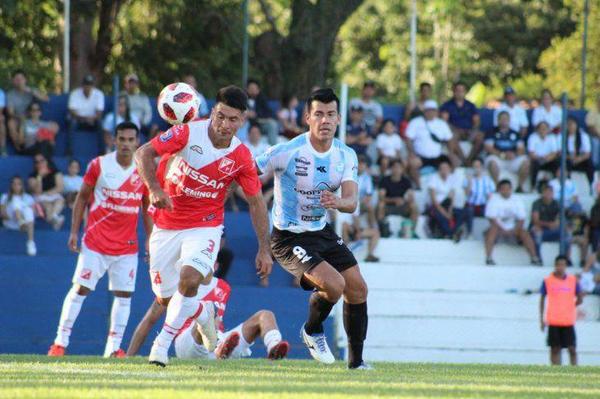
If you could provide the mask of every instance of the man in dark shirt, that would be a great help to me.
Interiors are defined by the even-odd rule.
[[[262,94],[259,82],[253,79],[248,79],[246,90],[248,96],[247,117],[249,121],[253,121],[259,124],[263,133],[267,135],[270,146],[276,144],[279,130],[278,123],[271,109],[268,104],[267,98]]]
[[[410,221],[403,230],[409,231],[411,236],[414,236],[414,232],[419,214],[418,207],[416,203],[410,179],[404,175],[404,166],[400,160],[393,160],[391,167],[391,175],[383,178],[380,184],[378,210],[378,221],[380,225],[384,224],[385,217],[389,215],[398,215],[409,219]],[[382,227],[384,231],[388,229]]]
[[[498,116],[498,126],[486,135],[484,147],[488,155],[484,161],[489,170],[491,176],[497,185],[501,169],[518,175],[518,184],[516,192],[523,192],[522,186],[528,177],[530,164],[525,152],[525,144],[518,132],[510,129],[510,114],[503,110]]]
[[[542,197],[536,200],[532,206],[532,212],[530,232],[535,244],[537,256],[541,259],[540,248],[542,242],[558,242],[560,239],[560,207],[558,202],[554,199],[552,186],[546,184],[542,190]],[[569,246],[571,239],[569,232],[566,239]],[[571,251],[569,247],[567,254]]]
[[[373,137],[369,134],[369,130],[364,120],[364,109],[359,105],[354,105],[350,107],[350,116],[346,131],[346,144],[352,148],[359,155],[365,155],[369,146],[373,141]]]

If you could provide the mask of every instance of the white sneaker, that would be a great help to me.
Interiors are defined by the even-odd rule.
[[[150,354],[148,359],[150,364],[154,364],[159,366],[164,367],[168,364],[168,349],[158,344],[156,340],[155,340],[152,346]]]
[[[301,336],[311,355],[314,359],[320,362],[327,364],[331,364],[335,362],[335,359],[328,346],[325,335],[321,334],[310,335],[305,331],[304,324],[301,329]]]
[[[37,253],[37,248],[35,242],[32,240],[28,240],[26,244],[26,249],[27,255],[31,256],[35,256]]]
[[[214,306],[212,302],[203,302],[203,305],[208,313],[207,320],[204,324],[200,324],[197,320],[196,327],[202,338],[203,344],[208,351],[212,352],[216,349],[218,336],[215,321],[215,313]]]
[[[364,370],[369,371],[374,370],[374,367],[364,362],[362,362],[359,366],[355,367],[352,368],[348,367],[349,370]]]

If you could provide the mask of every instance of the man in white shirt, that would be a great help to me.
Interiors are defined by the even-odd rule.
[[[364,120],[370,132],[376,133],[379,132],[383,118],[383,109],[380,103],[373,99],[376,91],[375,82],[369,80],[364,83],[361,95],[361,98],[355,98],[350,101],[350,107],[356,107],[360,106],[363,110],[364,114]]]
[[[554,104],[554,98],[551,91],[548,89],[543,89],[541,99],[541,104],[532,111],[532,126],[537,126],[540,122],[544,122],[548,123],[552,132],[559,133],[562,120],[562,108]]]
[[[456,143],[452,141],[453,135],[446,121],[438,117],[438,104],[433,100],[427,100],[424,104],[424,115],[415,118],[410,121],[407,127],[406,134],[407,138],[406,142],[409,155],[409,174],[419,189],[420,185],[420,167],[430,166],[437,169],[443,158],[450,158],[454,166],[458,166],[458,159],[452,153],[452,148],[455,148]],[[449,153],[447,157],[444,156],[443,150],[446,145],[448,147]]]
[[[518,105],[515,90],[509,86],[504,89],[504,97],[505,101],[494,111],[494,126],[497,126],[498,114],[503,111],[509,112],[510,118],[510,127],[511,129],[520,133],[522,138],[526,136],[526,135],[529,124],[526,112],[522,107]]]
[[[527,250],[531,258],[531,264],[541,266],[542,264],[536,253],[534,243],[530,235],[524,228],[526,213],[525,207],[522,201],[512,195],[512,186],[509,180],[501,180],[498,184],[498,190],[499,194],[494,194],[491,198],[486,207],[485,216],[490,222],[490,226],[485,235],[486,265],[492,266],[497,264],[492,257],[492,252],[497,240],[500,238],[512,240],[522,243]]]
[[[69,116],[70,122],[69,135],[76,131],[84,130],[98,132],[100,147],[103,143],[103,138],[101,126],[101,119],[104,109],[104,94],[98,89],[94,87],[95,79],[93,75],[89,74],[84,77],[81,87],[74,90],[70,93],[68,103]],[[67,152],[72,153],[70,137],[68,135]]]
[[[452,174],[452,170],[448,159],[444,157],[445,159],[441,161],[437,173],[430,179],[427,187],[429,195],[428,201],[429,207],[429,212],[431,216],[430,225],[435,238],[451,238],[457,243],[460,239],[463,231],[462,226],[464,219],[464,209],[458,204],[457,197],[457,187],[456,182]]]

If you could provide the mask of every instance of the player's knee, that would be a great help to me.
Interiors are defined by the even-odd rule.
[[[368,287],[364,281],[360,281],[352,284],[352,286],[347,285],[346,290],[344,294],[347,300],[353,303],[361,303],[366,302],[368,294]]]
[[[273,312],[268,310],[262,310],[258,312],[258,316],[261,323],[262,324],[274,321],[275,317]]]
[[[179,288],[182,293],[189,293],[196,290],[204,279],[201,273],[194,269],[189,267],[187,267],[182,269],[180,276]]]
[[[156,303],[157,303],[162,306],[167,307],[171,297],[165,298],[156,297]]]
[[[338,274],[336,277],[331,279],[326,288],[326,292],[328,297],[331,302],[337,302],[344,292],[345,288],[345,282],[342,276]]]
[[[76,285],[77,294],[81,296],[87,296],[91,291],[90,289],[81,285]]]

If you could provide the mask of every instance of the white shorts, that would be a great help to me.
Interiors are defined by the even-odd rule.
[[[490,162],[494,161],[498,166],[500,170],[505,170],[518,175],[519,170],[524,162],[528,159],[525,155],[517,155],[514,159],[510,160],[506,159],[502,159],[495,155],[489,155],[485,160],[485,167],[489,166]]]
[[[108,270],[109,278],[109,291],[120,291],[133,292],[135,289],[135,284],[138,262],[138,254],[115,255],[105,255],[91,250],[82,243],[80,252],[72,281],[74,284],[78,284],[91,290],[95,289],[97,283]]]
[[[35,217],[34,216],[33,209],[30,207],[23,207],[19,209],[15,209],[8,206],[6,210],[9,218],[3,221],[4,226],[8,229],[13,230],[20,230],[22,225],[34,222]],[[20,225],[18,221],[16,215],[16,211],[20,211],[22,216],[22,221]]]
[[[150,275],[153,293],[160,298],[170,298],[176,291],[179,283],[181,266],[187,265],[197,270],[205,277],[214,271],[214,264],[218,254],[223,227],[203,227],[181,230],[171,230],[161,229],[155,226],[150,237],[149,245],[150,265]]]
[[[174,347],[177,358],[184,359],[215,359],[214,353],[209,353],[204,345],[196,343],[192,335],[192,329],[197,327],[195,323],[194,323],[180,334],[174,341]],[[247,357],[251,356],[252,352],[250,348],[252,344],[247,343],[242,334],[243,323],[237,326],[233,329],[222,333],[219,332],[219,341],[223,341],[234,332],[237,332],[240,336],[240,340],[238,345],[233,351],[229,358],[232,359],[238,359],[242,357]]]

